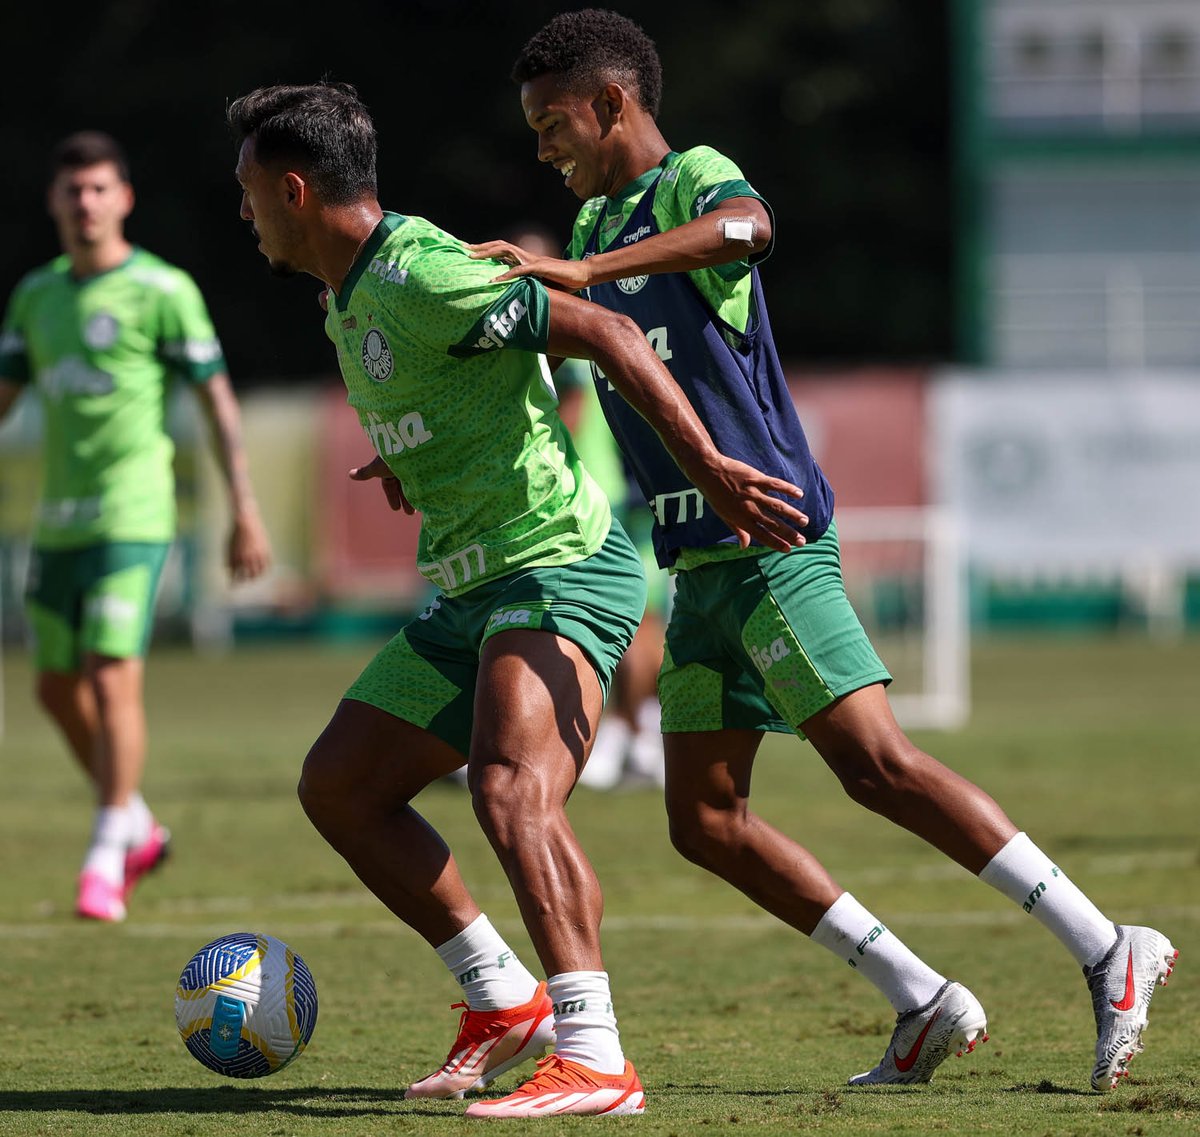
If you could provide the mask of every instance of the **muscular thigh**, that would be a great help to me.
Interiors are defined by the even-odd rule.
[[[603,704],[602,685],[592,661],[579,645],[563,637],[545,632],[515,630],[493,637],[484,648],[476,696],[475,729],[471,750],[472,770],[494,763],[509,767],[544,785],[556,797],[569,792],[591,749]]]

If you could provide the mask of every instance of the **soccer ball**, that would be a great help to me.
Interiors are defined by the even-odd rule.
[[[197,951],[182,971],[176,990],[175,1005],[176,1023],[187,1050],[202,1064],[227,1077],[248,1078],[266,1076],[283,1068],[304,1050],[316,1028],[317,996],[314,979],[301,957],[279,939],[260,933],[239,932],[220,937]]]

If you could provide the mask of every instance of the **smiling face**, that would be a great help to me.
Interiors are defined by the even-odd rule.
[[[134,197],[132,187],[122,177],[114,162],[106,161],[79,168],[64,168],[57,173],[50,185],[47,199],[48,211],[58,227],[61,243],[66,250],[87,248],[94,249],[123,240],[123,224],[133,208]]]
[[[614,192],[624,184],[616,170],[610,101],[603,90],[589,97],[571,93],[562,86],[558,75],[546,74],[521,84],[521,100],[527,123],[538,135],[538,159],[554,166],[564,178],[564,183],[581,200]]]
[[[293,173],[274,171],[258,163],[255,154],[255,143],[252,135],[242,143],[235,173],[242,190],[240,217],[252,224],[252,230],[259,242],[258,248],[267,259],[271,272],[279,276],[291,276],[303,271],[299,259],[302,242],[302,232],[291,207],[295,204],[297,176]]]

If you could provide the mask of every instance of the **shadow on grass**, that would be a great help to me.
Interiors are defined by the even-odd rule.
[[[404,1088],[352,1087],[330,1088],[313,1086],[276,1090],[231,1086],[210,1088],[176,1087],[143,1090],[73,1089],[29,1091],[0,1091],[0,1114],[66,1112],[106,1115],[111,1114],[139,1115],[188,1113],[202,1115],[287,1113],[299,1116],[324,1118],[396,1115],[398,1111],[390,1106],[404,1102]],[[461,1110],[462,1102],[432,1103],[405,1102],[404,1115],[449,1117],[450,1111],[437,1105],[446,1105]]]
[[[1020,1083],[1000,1091],[1006,1093],[1039,1094],[1049,1094],[1067,1096],[1099,1097],[1094,1091],[1058,1085],[1047,1080],[1043,1080],[1038,1083]]]

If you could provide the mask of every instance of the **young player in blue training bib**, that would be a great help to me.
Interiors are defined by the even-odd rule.
[[[601,374],[595,376],[609,423],[637,475],[654,523],[659,561],[676,569],[677,589],[660,680],[671,837],[684,856],[724,878],[770,912],[850,963],[886,996],[899,1016],[891,1042],[878,1065],[850,1079],[852,1084],[927,1082],[949,1053],[970,1051],[986,1034],[985,1012],[971,992],[918,959],[876,916],[838,886],[813,855],[748,810],[750,775],[763,731],[789,729],[807,738],[856,801],[915,833],[1026,909],[1061,941],[1085,972],[1097,1022],[1097,1044],[1090,1084],[1100,1092],[1114,1087],[1137,1051],[1154,985],[1169,973],[1177,952],[1154,928],[1113,925],[984,792],[912,745],[894,720],[885,691],[889,678],[844,596],[829,487],[809,451],[778,363],[756,264],[772,249],[775,219],[732,161],[705,146],[675,153],[656,124],[663,80],[655,45],[635,23],[613,12],[589,9],[556,16],[527,42],[513,69],[527,123],[538,135],[538,154],[583,202],[567,259],[534,256],[504,241],[474,246],[476,255],[504,259],[514,266],[499,281],[535,276],[635,320],[723,451],[794,482],[803,489],[807,544],[789,552],[740,547]]]

